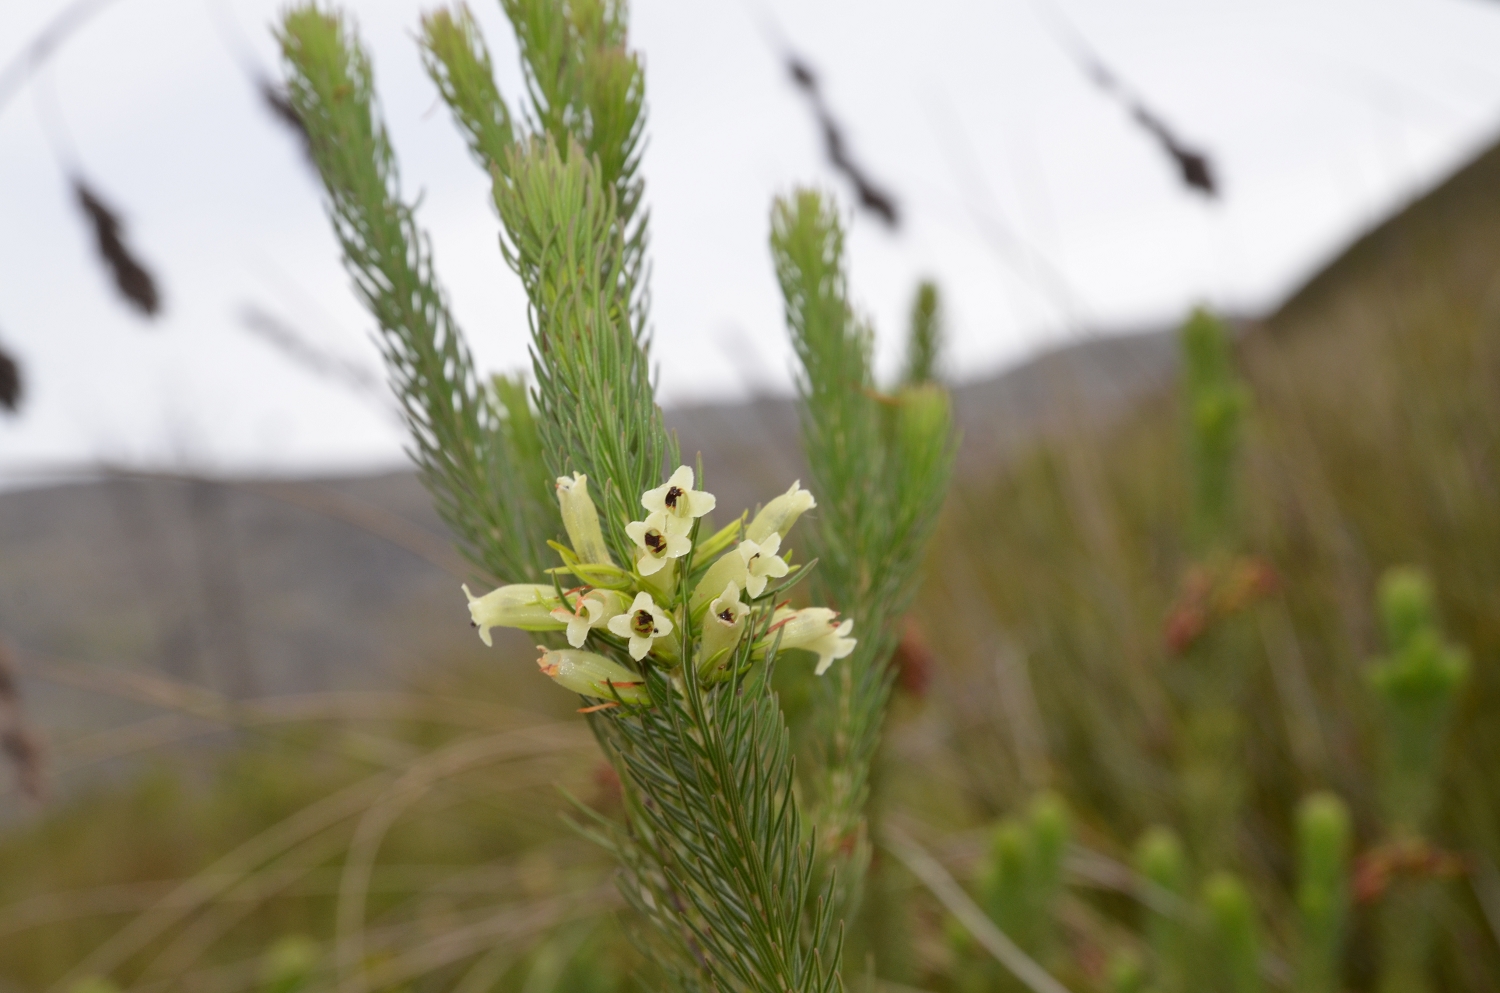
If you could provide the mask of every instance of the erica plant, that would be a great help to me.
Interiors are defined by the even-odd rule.
[[[380,327],[391,384],[401,401],[421,475],[476,571],[468,606],[482,639],[497,625],[536,632],[541,672],[575,694],[625,789],[624,822],[595,817],[587,829],[618,856],[622,894],[655,935],[664,982],[678,990],[839,990],[842,922],[854,909],[871,850],[865,812],[869,777],[891,684],[889,661],[923,547],[946,490],[954,443],[947,394],[924,376],[887,395],[873,382],[870,331],[848,304],[839,216],[817,192],[797,192],[774,205],[771,242],[797,356],[804,445],[814,471],[810,490],[797,483],[726,523],[701,466],[685,465],[652,394],[647,280],[647,216],[639,167],[645,120],[644,73],[627,40],[624,4],[583,0],[502,0],[525,63],[525,109],[515,113],[496,87],[488,49],[464,7],[425,16],[419,38],[428,72],[491,181],[505,261],[519,277],[529,300],[532,384],[480,375],[437,279],[430,245],[400,187],[396,160],[376,105],[370,62],[346,16],[311,4],[288,11],[279,27],[290,104],[304,125],[354,287]],[[771,675],[782,663],[809,666],[822,677],[815,766],[800,784]],[[793,609],[786,593],[805,578],[816,605]],[[804,514],[807,554],[793,551],[793,527]]]

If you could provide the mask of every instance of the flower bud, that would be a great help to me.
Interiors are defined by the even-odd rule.
[[[572,477],[563,476],[556,479],[556,489],[564,526],[574,551],[583,564],[613,564],[601,530],[597,511],[588,491],[588,477],[575,471]]]
[[[740,555],[737,549],[731,549],[712,564],[695,587],[690,598],[690,608],[695,614],[700,608],[722,592],[727,584],[732,582],[739,588],[743,589],[747,578],[747,571],[744,558]]]
[[[465,584],[462,588],[468,600],[473,625],[478,629],[481,640],[488,646],[493,645],[489,630],[494,627],[510,627],[533,631],[560,630],[566,627],[566,622],[552,616],[551,612],[561,605],[553,586],[534,584],[514,584],[500,587],[479,598],[474,597]]]
[[[725,663],[738,644],[747,625],[746,618],[751,608],[740,600],[740,590],[736,582],[730,581],[725,586],[718,597],[712,600],[703,620],[700,653],[700,665],[716,667]]]
[[[576,649],[544,650],[537,663],[543,673],[565,688],[581,695],[612,701],[617,699],[626,703],[645,703],[650,699],[642,676],[601,655]]]
[[[787,492],[771,500],[755,517],[746,531],[746,538],[758,544],[763,543],[768,536],[774,533],[785,537],[803,513],[816,507],[816,501],[810,492],[800,488],[800,481],[793,483]]]

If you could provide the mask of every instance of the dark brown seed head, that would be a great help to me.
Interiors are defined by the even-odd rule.
[[[20,366],[12,356],[0,348],[0,406],[11,413],[17,410],[21,401],[23,389]]]

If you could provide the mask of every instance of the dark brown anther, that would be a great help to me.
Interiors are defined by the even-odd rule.
[[[680,487],[671,486],[665,496],[664,501],[667,506],[675,510],[677,507],[679,498],[683,495],[683,491]]]

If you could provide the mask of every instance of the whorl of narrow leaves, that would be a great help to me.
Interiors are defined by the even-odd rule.
[[[667,462],[677,463],[677,450],[654,399],[645,334],[631,305],[631,284],[624,269],[626,250],[611,191],[601,184],[597,170],[575,147],[566,159],[551,138],[534,138],[512,150],[505,169],[510,181],[495,185],[495,198],[506,233],[505,257],[521,278],[531,304],[537,403],[543,447],[555,472],[578,469],[605,488],[602,504],[612,542],[622,561],[630,561],[633,544],[623,528],[639,514],[639,494],[659,484]]]
[[[1152,905],[1148,911],[1146,926],[1146,942],[1150,952],[1150,967],[1154,977],[1154,988],[1164,993],[1189,993],[1195,938],[1182,914],[1169,912],[1168,908]],[[1169,899],[1182,900],[1187,888],[1186,856],[1180,841],[1172,831],[1163,827],[1155,827],[1148,830],[1137,846],[1135,860],[1136,871]]]
[[[1215,315],[1201,309],[1195,311],[1181,329],[1182,383],[1194,493],[1193,505],[1195,538],[1208,550],[1216,550],[1232,543],[1235,524],[1235,472],[1250,398],[1234,367],[1230,329]]]
[[[73,182],[75,195],[94,232],[97,250],[111,273],[117,288],[144,316],[153,317],[160,311],[160,295],[155,279],[125,243],[122,220],[82,178],[75,177]]]
[[[1336,993],[1340,988],[1341,954],[1348,912],[1349,894],[1348,862],[1351,839],[1350,815],[1344,803],[1332,793],[1318,793],[1305,798],[1299,806],[1297,816],[1298,871],[1296,896],[1298,912],[1297,993]]]
[[[632,808],[630,834],[613,831],[600,837],[618,854],[628,873],[621,891],[677,952],[671,967],[679,989],[745,992],[829,993],[843,988],[839,976],[840,943],[829,885],[815,887],[813,842],[803,832],[793,788],[793,765],[787,730],[770,687],[774,656],[751,674],[713,688],[702,685],[692,665],[682,667],[680,689],[654,669],[646,681],[654,703],[651,709],[598,715],[593,724],[617,757]],[[736,668],[750,671],[748,642],[740,646]]]
[[[783,296],[785,317],[803,373],[798,383],[803,441],[814,476],[819,502],[818,569],[813,581],[827,586],[834,605],[846,610],[863,599],[866,582],[861,566],[867,552],[859,524],[875,515],[870,505],[878,496],[867,483],[880,472],[879,424],[871,370],[871,332],[855,319],[848,305],[843,259],[843,232],[837,218],[818,193],[804,190],[775,204],[772,215],[772,251]]]
[[[287,12],[279,37],[287,72],[287,97],[305,128],[327,195],[328,211],[357,292],[380,326],[386,362],[414,442],[414,456],[443,519],[458,535],[472,561],[497,577],[521,579],[540,572],[545,537],[557,533],[555,505],[534,500],[542,467],[527,460],[524,445],[478,381],[470,355],[435,277],[430,244],[400,194],[396,163],[383,123],[376,116],[370,63],[343,19],[308,5]]]
[[[441,10],[424,18],[421,42],[427,69],[468,139],[472,154],[491,174],[493,200],[506,234],[502,247],[507,261],[521,278],[531,305],[538,427],[552,472],[583,471],[596,481],[614,549],[628,562],[630,544],[622,528],[637,515],[636,494],[658,484],[666,460],[677,456],[653,397],[647,344],[643,258],[647,222],[639,210],[644,187],[638,175],[640,135],[644,124],[643,78],[637,57],[625,49],[624,5],[585,3],[568,5],[526,0],[504,4],[521,46],[530,100],[531,137],[516,138],[513,116],[495,84],[488,49],[466,9]]]
[[[907,385],[916,385],[935,381],[939,378],[938,365],[944,341],[943,317],[937,284],[929,280],[921,282],[912,304],[906,361],[903,382]]]
[[[1384,757],[1380,786],[1387,829],[1399,836],[1421,836],[1437,802],[1442,757],[1453,708],[1470,666],[1466,651],[1445,641],[1437,617],[1435,593],[1426,575],[1414,568],[1393,568],[1382,577],[1379,592],[1379,606],[1389,651],[1369,671],[1369,681],[1381,705],[1381,728]]]
[[[942,387],[931,382],[905,387],[891,398],[874,392],[871,329],[855,317],[848,302],[843,257],[843,231],[836,214],[817,192],[803,190],[774,204],[772,216],[772,252],[784,300],[786,319],[802,370],[798,383],[803,444],[819,495],[819,520],[812,551],[820,563],[812,578],[822,600],[855,617],[855,629],[862,632],[858,650],[829,674],[820,711],[824,752],[819,828],[840,850],[866,851],[863,814],[869,775],[894,674],[888,663],[896,641],[896,625],[915,591],[917,567],[946,492],[955,446],[949,397]]]
[[[1060,798],[1049,794],[1036,798],[1026,819],[1016,816],[1005,818],[995,829],[986,861],[982,865],[978,876],[981,903],[991,919],[1028,954],[1045,966],[1051,963],[1057,948],[1056,905],[1063,894],[1064,862],[1070,835],[1069,815]]]
[[[522,54],[530,103],[532,131],[550,136],[565,156],[574,141],[596,165],[602,184],[613,192],[625,247],[622,271],[633,285],[639,285],[647,236],[646,216],[643,211],[644,182],[639,173],[645,122],[645,74],[638,56],[627,48],[627,5],[619,0],[575,0],[566,4],[553,0],[501,0],[514,29]]]
[[[1205,883],[1204,898],[1210,924],[1211,951],[1210,968],[1216,979],[1211,988],[1229,993],[1260,993],[1264,988],[1260,973],[1261,943],[1255,908],[1243,883],[1234,875],[1219,871]]]
[[[490,56],[467,8],[461,6],[453,10],[440,9],[423,17],[421,39],[424,65],[466,136],[471,152],[484,168],[497,178],[514,140],[514,131],[509,110],[496,85]]]

